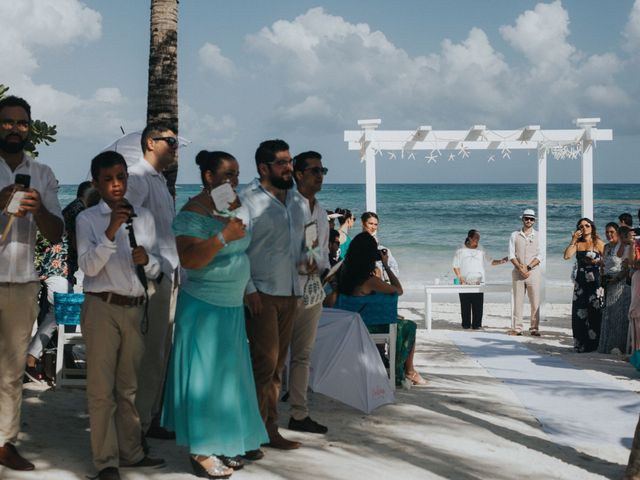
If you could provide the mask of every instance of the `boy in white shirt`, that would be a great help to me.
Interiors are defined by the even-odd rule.
[[[139,416],[135,406],[137,383],[137,373],[144,350],[143,336],[146,289],[138,275],[144,273],[143,278],[156,278],[160,272],[160,263],[156,254],[155,225],[151,213],[142,207],[134,211],[124,199],[127,187],[127,167],[124,158],[118,152],[106,151],[92,159],[91,172],[94,186],[103,198],[99,204],[80,213],[76,221],[76,236],[79,268],[85,273],[84,283],[85,299],[81,314],[81,329],[86,342],[87,362],[87,391],[91,431],[91,443],[94,463],[99,472],[97,478],[101,480],[120,480],[118,467],[145,467],[152,468],[164,466],[164,460],[146,457],[141,443],[141,429]],[[127,228],[133,229],[138,246],[132,249]]]

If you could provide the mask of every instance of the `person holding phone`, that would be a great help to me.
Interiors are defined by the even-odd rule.
[[[604,252],[604,243],[597,234],[595,225],[589,218],[581,218],[577,223],[569,244],[564,251],[564,259],[567,260],[576,255],[577,269],[573,292],[572,311],[572,326],[574,342],[574,350],[579,353],[593,351],[598,348],[601,327],[602,309],[604,302],[604,291],[601,284],[601,274],[602,256]]]
[[[59,202],[57,197],[58,183],[50,167],[38,162],[25,152],[31,126],[31,107],[24,99],[12,95],[0,100],[0,232],[4,232],[0,242],[0,338],[0,439],[0,465],[16,470],[34,470],[34,465],[19,454],[15,445],[19,434],[22,394],[22,380],[25,372],[27,349],[30,341],[33,324],[38,315],[38,302],[37,297],[40,286],[39,278],[34,265],[36,230],[40,231],[45,238],[54,243],[60,242],[64,227]],[[11,202],[15,195],[22,197],[17,201]],[[12,202],[16,208],[8,209]]]

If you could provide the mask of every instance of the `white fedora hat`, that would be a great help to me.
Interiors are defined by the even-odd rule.
[[[528,217],[536,218],[535,211],[532,209],[525,209],[521,217],[521,218]]]

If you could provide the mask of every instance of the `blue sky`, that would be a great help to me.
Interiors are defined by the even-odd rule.
[[[582,0],[542,2],[501,0],[437,1],[253,1],[183,0],[180,4],[179,59],[180,134],[193,142],[180,151],[180,184],[199,181],[193,159],[200,149],[221,149],[233,153],[240,161],[242,182],[254,177],[253,151],[261,140],[277,137],[289,141],[293,153],[310,149],[320,151],[330,171],[327,182],[364,182],[364,169],[356,152],[347,151],[342,131],[356,128],[358,118],[381,118],[384,129],[412,129],[425,124],[437,129],[465,129],[477,123],[492,129],[510,129],[538,123],[543,128],[571,128],[576,117],[601,116],[601,128],[614,128],[614,141],[598,143],[595,153],[596,182],[638,182],[637,167],[640,133],[638,110],[640,62],[640,1],[620,0],[613,2]],[[145,122],[149,34],[149,0],[23,0],[0,3],[0,59],[4,66],[0,81],[31,102],[36,117],[59,125],[58,143],[42,150],[41,159],[51,165],[62,183],[75,183],[86,178],[90,159],[120,134],[120,125],[128,132],[141,129]],[[536,181],[535,155],[514,155],[488,163],[488,152],[474,152],[468,159],[427,164],[422,153],[415,160],[379,158],[378,177],[380,182],[521,182]],[[580,173],[579,160],[549,160],[550,182],[578,182]]]

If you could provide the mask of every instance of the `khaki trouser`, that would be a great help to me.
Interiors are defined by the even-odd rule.
[[[309,377],[310,358],[314,347],[318,324],[322,311],[322,302],[306,310],[302,300],[298,300],[298,303],[293,325],[293,330],[291,342],[291,348],[289,382],[289,400],[291,407],[291,416],[297,420],[302,420],[309,415],[307,403],[307,392]]]
[[[293,323],[297,302],[297,297],[272,296],[259,292],[262,304],[262,311],[259,316],[253,317],[247,313],[246,320],[247,335],[249,340],[253,371],[256,387],[257,398],[261,416],[267,427],[275,425],[278,417],[277,407],[281,384],[281,375],[291,341]]]
[[[98,470],[136,463],[144,457],[141,441],[141,430],[139,417],[135,405],[135,400],[137,385],[137,373],[144,349],[141,327],[144,306],[126,307],[109,304],[97,297],[90,295],[86,295],[81,314],[81,326],[86,345],[87,377],[87,392],[91,432],[91,443],[94,465]]]
[[[512,321],[512,329],[520,331],[523,329],[522,313],[524,300],[525,290],[528,296],[531,309],[531,313],[530,330],[538,330],[540,318],[540,299],[541,277],[541,271],[539,267],[529,272],[529,278],[523,278],[519,271],[513,269],[512,274],[513,306]]]
[[[27,283],[0,283],[0,447],[8,442],[15,443],[19,432],[21,412],[23,376],[26,364],[27,349],[30,341],[33,325],[39,311],[37,298],[40,287],[40,282],[31,282]]]
[[[153,281],[155,290],[149,297],[148,315],[149,321],[148,330],[144,336],[144,343],[145,349],[138,376],[138,389],[136,397],[136,407],[139,413],[141,425],[143,432],[147,432],[154,416],[160,412],[166,369],[171,348],[173,335],[173,325],[175,310],[175,302],[177,290],[174,286],[173,278],[164,275],[160,283]]]

